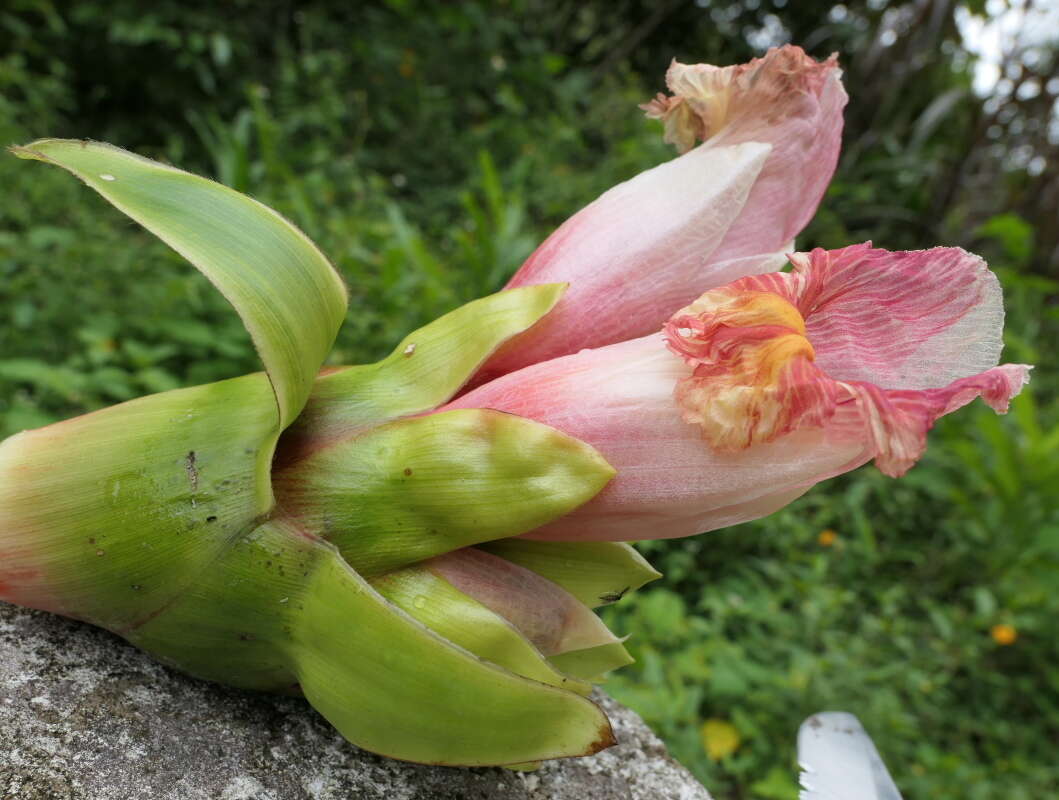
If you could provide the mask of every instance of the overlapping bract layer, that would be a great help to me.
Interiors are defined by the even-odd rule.
[[[351,742],[394,757],[435,763],[504,764],[591,753],[614,742],[606,718],[589,700],[578,653],[603,649],[591,659],[602,671],[628,661],[627,653],[581,601],[553,582],[499,556],[460,547],[533,529],[587,500],[614,472],[592,448],[533,421],[477,410],[416,417],[448,399],[501,342],[533,324],[554,305],[564,287],[538,286],[482,299],[429,325],[380,363],[316,376],[345,310],[345,289],[326,260],[302,234],[271,210],[220,185],[105,145],[45,139],[16,152],[64,166],[186,256],[229,297],[254,338],[268,373],[150,396],[9,439],[0,445],[0,598],[63,613],[109,628],[173,666],[205,678],[254,689],[302,692]],[[484,561],[532,592],[502,607],[480,600],[481,573],[452,572],[454,565]],[[628,548],[609,552],[607,592],[634,575],[640,584],[656,576]],[[400,590],[414,584],[421,593],[409,599]],[[548,656],[574,658],[561,669]],[[278,450],[279,437],[297,419]]]
[[[7,439],[0,450],[0,597],[77,616],[121,631],[164,604],[236,537],[268,513],[273,503],[269,467],[280,432],[301,410],[345,314],[346,289],[326,258],[296,227],[265,206],[220,184],[100,143],[45,139],[14,150],[16,155],[64,167],[186,257],[224,293],[249,329],[268,373],[152,396]]]

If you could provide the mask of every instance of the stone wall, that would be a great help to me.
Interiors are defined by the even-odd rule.
[[[709,800],[709,795],[684,768],[673,761],[639,717],[599,692],[596,698],[610,715],[620,745],[593,757],[552,762],[529,774],[499,769],[460,769],[413,765],[375,756],[350,745],[302,700],[239,691],[192,679],[153,662],[149,657],[105,631],[48,614],[0,603],[0,798],[17,800],[370,800]]]

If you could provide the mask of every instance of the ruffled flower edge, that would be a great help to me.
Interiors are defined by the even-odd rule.
[[[844,315],[855,305],[857,291],[873,299],[861,314],[907,314],[918,309],[922,315],[908,326],[916,344],[925,349],[977,307],[994,301],[994,295],[974,288],[985,265],[975,256],[949,247],[903,254],[872,249],[870,243],[837,250],[792,255],[793,272],[747,277],[708,293],[673,316],[663,329],[667,346],[693,368],[691,374],[678,382],[675,395],[685,421],[701,426],[704,439],[720,451],[732,451],[771,441],[800,428],[822,428],[838,440],[862,440],[879,469],[894,478],[903,474],[924,454],[927,433],[937,419],[981,396],[997,413],[1006,413],[1010,401],[1029,380],[1029,365],[999,365],[952,381],[940,388],[887,388],[868,381],[839,379],[815,365],[817,347],[829,344],[813,340],[813,318],[840,304]],[[953,282],[973,290],[941,302],[931,295]],[[856,265],[868,265],[881,280],[865,282]],[[1002,322],[1002,313],[989,309],[985,319]],[[999,338],[999,331],[983,330],[982,339]],[[939,283],[935,265],[942,265],[946,279]],[[887,292],[871,291],[884,284]]]
[[[665,126],[664,141],[675,146],[679,153],[687,152],[699,141],[706,141],[720,131],[728,122],[748,113],[760,114],[773,124],[801,108],[799,98],[809,93],[819,98],[828,79],[838,80],[841,76],[836,53],[819,63],[794,44],[771,49],[762,57],[745,64],[720,67],[707,64],[686,64],[673,60],[665,76],[671,96],[661,93],[640,107],[648,118],[661,120]]]

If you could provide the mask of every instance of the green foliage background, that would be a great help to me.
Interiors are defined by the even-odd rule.
[[[976,404],[939,424],[924,462],[897,483],[868,468],[829,483],[768,519],[689,540],[646,544],[643,551],[668,577],[608,610],[608,621],[630,641],[638,663],[613,677],[607,688],[641,713],[718,798],[795,798],[795,728],[806,715],[829,707],[854,711],[871,731],[906,797],[1041,798],[1059,791],[1059,598],[1059,397],[1055,367],[1059,153],[1045,131],[1052,90],[978,97],[970,90],[973,65],[954,22],[956,13],[985,11],[982,3],[876,2],[838,6],[823,2],[543,2],[249,3],[12,0],[0,14],[0,140],[17,144],[43,135],[103,139],[216,177],[284,211],[334,258],[354,295],[332,362],[361,362],[379,357],[409,329],[498,286],[563,218],[613,184],[672,156],[634,106],[660,89],[668,58],[725,63],[746,60],[768,44],[795,40],[819,57],[839,51],[850,96],[843,162],[819,214],[798,245],[840,246],[870,238],[891,250],[955,243],[983,253],[1002,277],[1009,307],[1007,360],[1038,364],[1033,383],[1002,420]],[[63,173],[0,158],[0,436],[140,395],[256,370],[257,362],[240,323],[202,277]],[[704,750],[699,728],[707,718],[731,722],[742,740],[733,755],[713,761]],[[1056,48],[1041,47],[1033,59],[1016,59],[1020,82],[1056,74]],[[996,624],[1014,625],[1018,640],[1004,647],[989,636]],[[826,529],[838,535],[829,547],[818,536]]]

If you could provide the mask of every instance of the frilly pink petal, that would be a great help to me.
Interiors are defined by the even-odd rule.
[[[661,119],[666,125],[665,140],[685,153],[697,141],[706,141],[729,125],[737,126],[749,119],[751,125],[775,125],[790,117],[812,115],[814,101],[818,101],[829,79],[838,76],[837,54],[822,62],[817,62],[795,45],[786,45],[768,50],[765,56],[742,65],[719,67],[707,64],[689,65],[673,60],[666,74],[666,83],[673,96],[661,94],[641,107],[649,118]]]
[[[979,257],[954,247],[910,252],[886,252],[868,243],[831,251],[792,254],[793,272],[747,277],[707,294],[672,318],[665,328],[668,345],[694,369],[677,384],[676,395],[685,420],[698,424],[713,448],[728,449],[772,441],[799,428],[824,427],[836,437],[863,442],[884,474],[903,475],[925,451],[927,432],[938,418],[981,396],[1000,413],[1028,380],[1029,367],[1022,365],[995,366],[1002,346],[1003,309],[999,283]]]
[[[771,155],[754,186],[743,213],[731,227],[714,257],[723,260],[747,252],[749,248],[778,248],[799,234],[815,213],[834,172],[840,152],[843,125],[842,112],[849,99],[841,83],[841,73],[835,56],[817,63],[797,47],[789,45],[769,51],[765,57],[750,64],[732,80],[742,91],[734,92],[728,108],[728,121],[706,145],[718,146],[747,141],[766,141],[774,145]]]
[[[1002,365],[973,376],[959,379],[941,389],[913,390],[888,390],[866,383],[838,384],[851,392],[852,400],[850,407],[842,409],[834,426],[835,430],[844,430],[847,436],[867,440],[877,467],[890,477],[900,477],[912,467],[925,451],[927,433],[939,418],[965,405],[980,395],[997,413],[1006,413],[1011,399],[1018,394],[1029,379],[1030,366],[1024,365]]]
[[[1004,302],[999,282],[981,258],[958,248],[935,248],[921,251],[889,252],[867,243],[830,251],[820,249],[792,256],[798,301],[817,355],[817,365],[835,379],[865,381],[889,388],[933,388],[989,369],[997,364],[1003,345]]]

